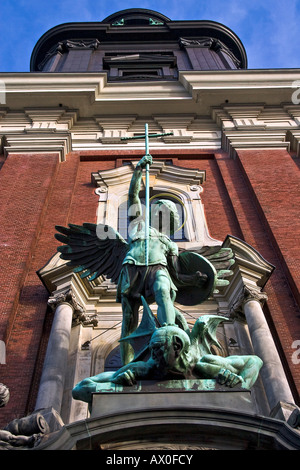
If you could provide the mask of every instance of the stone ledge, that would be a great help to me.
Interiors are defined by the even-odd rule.
[[[201,408],[240,411],[253,414],[255,413],[255,406],[251,398],[251,391],[240,387],[230,388],[220,385],[214,380],[171,380],[162,382],[146,381],[138,382],[133,386],[124,386],[111,383],[100,384],[102,389],[93,394],[93,400],[91,414],[91,418],[107,416],[127,412],[134,412],[154,410],[167,410],[176,407],[187,410]]]

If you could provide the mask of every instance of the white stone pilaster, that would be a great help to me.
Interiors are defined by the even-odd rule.
[[[78,307],[71,290],[54,295],[49,298],[49,305],[55,308],[55,312],[44,363],[35,410],[53,407],[60,414],[67,368],[70,338],[73,314]]]
[[[277,405],[279,401],[293,403],[294,401],[282,364],[281,360],[262,309],[261,302],[267,300],[266,294],[255,289],[250,289],[247,285],[244,288],[244,297],[242,301],[243,306],[243,310],[249,330],[252,343],[255,354],[261,358],[263,362],[263,366],[260,373],[271,410]]]

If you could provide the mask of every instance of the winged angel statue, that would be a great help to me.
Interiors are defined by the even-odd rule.
[[[196,367],[203,355],[203,346],[209,337],[217,344],[214,334],[217,324],[227,319],[222,317],[206,316],[197,322],[190,333],[184,317],[176,307],[176,302],[182,305],[195,305],[204,301],[220,286],[229,284],[226,278],[232,274],[230,267],[234,263],[232,250],[220,247],[204,247],[191,251],[178,249],[177,245],[168,235],[175,233],[179,226],[179,218],[176,206],[172,201],[164,199],[159,200],[151,211],[151,223],[145,221],[140,195],[143,170],[153,163],[151,155],[147,154],[140,161],[135,168],[130,184],[128,204],[129,224],[127,241],[111,227],[106,225],[85,223],[81,226],[70,224],[68,228],[58,226],[56,237],[64,245],[57,247],[62,259],[66,260],[82,278],[86,277],[91,281],[103,274],[117,284],[117,301],[122,304],[123,319],[120,343],[123,368],[113,376],[109,376],[105,373],[90,379],[74,389],[73,398],[88,400],[95,384],[102,383],[110,380],[130,384],[138,377],[149,377],[170,375],[171,370],[182,375],[206,378],[208,374],[204,371],[203,362]],[[240,374],[247,362],[244,357],[242,365],[228,368],[221,357],[211,355],[207,360],[215,378],[223,368],[222,380],[233,385],[244,380]],[[165,363],[171,363],[170,352],[176,357],[176,366],[166,367]],[[150,306],[154,301],[157,305],[157,317],[152,316]],[[138,326],[139,312],[141,305],[145,308],[142,322]],[[137,353],[136,344],[142,338],[144,345]],[[150,350],[151,356],[146,360],[141,351]],[[82,390],[89,390],[87,399]],[[160,348],[166,357],[162,359]],[[209,347],[204,352],[209,353]]]

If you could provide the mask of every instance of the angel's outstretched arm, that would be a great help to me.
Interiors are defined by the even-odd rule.
[[[152,164],[152,157],[149,155],[145,155],[140,161],[137,165],[134,171],[131,181],[129,189],[129,196],[128,200],[129,206],[129,215],[134,218],[142,215],[142,208],[140,199],[139,194],[141,187],[141,185],[143,170],[146,166],[147,163]]]

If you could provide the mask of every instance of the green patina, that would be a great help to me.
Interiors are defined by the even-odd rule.
[[[59,233],[55,237],[65,245],[58,248],[62,258],[68,260],[70,265],[75,267],[74,271],[91,280],[103,274],[118,284],[116,300],[122,304],[123,317],[120,343],[123,365],[117,372],[105,372],[83,380],[73,390],[73,398],[91,403],[93,393],[101,391],[122,391],[124,386],[138,387],[139,381],[153,380],[167,388],[171,378],[173,388],[189,390],[201,386],[199,379],[212,380],[204,385],[217,383],[231,387],[239,385],[249,389],[256,380],[263,362],[256,356],[231,356],[227,357],[211,354],[211,346],[220,347],[216,337],[216,328],[228,318],[215,315],[204,315],[197,319],[191,331],[188,326],[184,316],[175,306],[175,300],[183,305],[197,305],[207,299],[218,286],[228,285],[229,281],[224,279],[232,274],[230,268],[233,262],[232,253],[220,248],[209,249],[209,259],[194,250],[179,253],[178,246],[169,236],[163,223],[159,230],[153,227],[149,215],[149,169],[154,161],[149,153],[149,138],[166,134],[149,134],[147,124],[144,135],[134,137],[145,139],[145,154],[135,167],[129,188],[128,205],[130,223],[128,241],[124,240],[113,228],[103,225],[85,224],[78,226],[70,224],[69,228],[57,227]],[[170,218],[172,222],[166,226],[172,233],[178,229],[178,216],[176,206],[169,200],[160,199],[157,203],[159,210],[166,209],[163,222]],[[140,193],[144,170],[146,174],[146,213],[143,214]],[[150,306],[154,301],[157,305],[157,317],[153,316]],[[138,310],[143,305],[143,320],[138,324]]]

